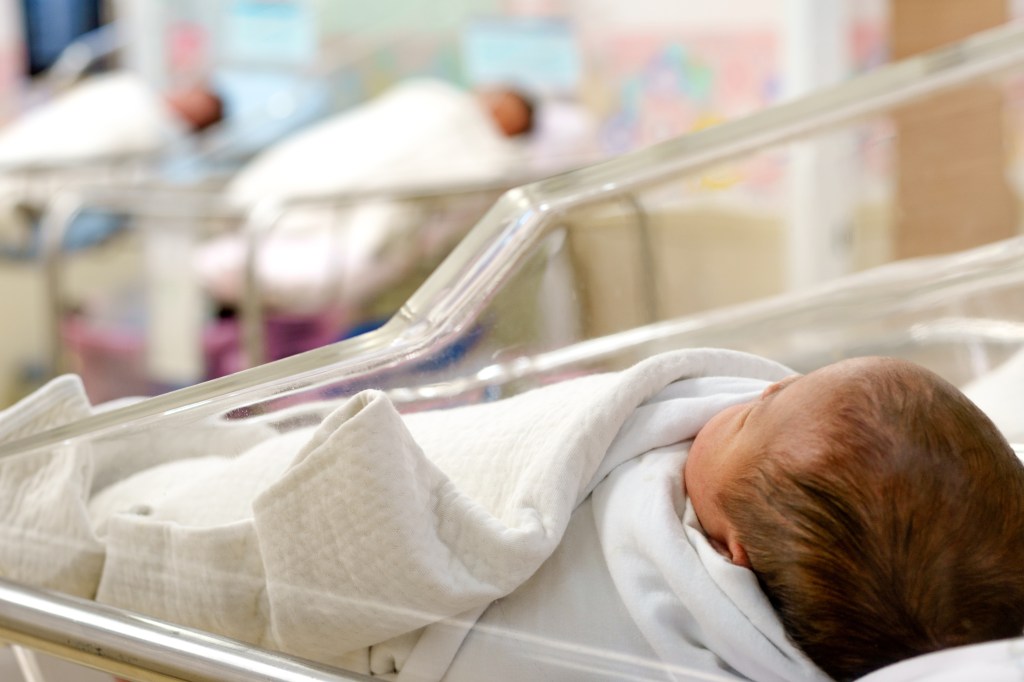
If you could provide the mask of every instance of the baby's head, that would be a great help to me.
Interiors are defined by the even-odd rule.
[[[176,87],[164,93],[164,101],[169,110],[181,121],[187,126],[190,132],[200,132],[222,121],[224,116],[224,104],[219,95],[205,85],[188,84]]]
[[[838,679],[852,679],[893,662],[946,647],[1022,635],[1024,619],[1024,467],[989,419],[953,386],[921,367],[895,359],[860,357],[771,385],[758,400],[722,411],[701,430],[692,446],[684,471],[685,484],[696,514],[713,545],[734,562],[752,568],[794,642],[829,674]]]
[[[520,90],[509,87],[495,87],[477,91],[476,96],[480,104],[489,115],[501,133],[508,137],[514,137],[532,132],[535,124],[535,106],[532,98]]]

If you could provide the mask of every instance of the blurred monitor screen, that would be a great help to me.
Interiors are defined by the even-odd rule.
[[[514,85],[536,92],[551,94],[572,94],[576,92],[581,78],[580,57],[572,27],[567,19],[544,17],[489,17],[473,19],[467,22],[462,37],[463,66],[468,84],[474,86],[501,84]]]
[[[292,0],[233,0],[227,8],[225,51],[230,60],[236,63],[279,64],[303,64],[315,60],[317,47],[315,15],[311,4]]]

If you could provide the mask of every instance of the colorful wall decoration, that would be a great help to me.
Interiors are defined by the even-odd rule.
[[[694,35],[646,33],[613,35],[591,40],[588,45],[592,76],[586,98],[607,105],[601,115],[601,146],[608,153],[619,153],[638,148],[727,119],[743,115],[762,107],[776,97],[778,85],[777,35],[766,30],[753,32],[726,32]]]

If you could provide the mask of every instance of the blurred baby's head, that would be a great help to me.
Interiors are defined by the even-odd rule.
[[[837,679],[851,679],[893,662],[946,647],[1021,635],[1024,623],[1024,467],[989,419],[955,387],[920,366],[894,359],[861,357],[771,385],[760,399],[722,412],[704,427],[692,446],[684,474],[688,493],[705,532],[721,553],[754,571],[792,639],[824,670]]]
[[[509,87],[494,87],[477,91],[476,95],[480,104],[492,119],[497,129],[505,136],[512,137],[530,133],[534,127],[535,107],[533,100],[523,91]]]
[[[197,132],[204,130],[220,122],[224,115],[224,106],[221,97],[207,86],[200,84],[188,84],[175,87],[164,93],[164,101],[170,111],[192,131]]]

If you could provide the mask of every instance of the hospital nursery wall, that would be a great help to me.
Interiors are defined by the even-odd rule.
[[[827,271],[836,274],[859,270],[896,258],[954,251],[1017,234],[1020,230],[1023,79],[1018,71],[995,83],[980,83],[919,102],[802,143],[765,151],[650,193],[639,202],[646,207],[646,229],[591,216],[593,229],[571,233],[578,276],[590,279],[587,317],[597,333],[630,327],[654,316],[683,314],[779,292],[810,282],[793,278],[800,251],[793,225],[801,219],[829,233],[833,254],[811,254],[808,258],[835,260]],[[596,72],[622,74],[622,80],[606,79],[598,91],[618,82],[617,95],[604,93],[613,115],[603,118],[603,143],[628,147],[656,142],[663,131],[690,132],[779,100],[787,74],[781,66],[783,33],[770,11],[746,25],[707,26],[699,32],[669,23],[674,29],[653,28],[624,17],[607,43],[633,52],[630,57],[610,58]],[[847,16],[850,75],[948,43],[1020,16],[1022,3],[894,0],[887,3],[862,3]],[[824,159],[810,179],[800,166],[809,149]],[[634,271],[649,267],[646,287],[624,287],[622,282],[643,282]]]

